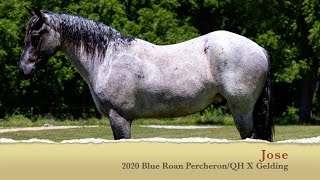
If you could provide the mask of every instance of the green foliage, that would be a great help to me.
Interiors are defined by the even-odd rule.
[[[276,82],[283,82],[292,83],[294,80],[301,79],[302,74],[307,71],[309,67],[306,61],[307,60],[301,60],[297,62],[293,60],[294,61],[288,62],[286,63],[288,63],[281,71],[274,73]],[[289,49],[288,51],[290,51]]]
[[[304,0],[302,11],[303,9],[303,13],[306,17],[305,20],[307,24],[311,27],[309,31],[310,33],[308,37],[310,43],[316,52],[319,53],[320,51],[320,12],[319,14],[320,6],[320,2],[317,0]]]
[[[212,104],[207,108],[205,109],[197,122],[197,124],[204,124],[223,125],[234,125],[234,121],[232,117],[229,115],[227,114],[228,110],[227,106],[218,106],[214,104]]]
[[[290,123],[290,121],[293,122],[291,121],[297,122],[298,120],[298,115],[299,109],[293,106],[287,106],[287,110],[281,115],[288,120]]]
[[[14,115],[12,116],[11,116],[4,120],[0,121],[0,125],[5,127],[9,125],[11,127],[29,127],[33,125],[31,124],[33,124],[31,120],[27,118],[22,115]]]
[[[4,119],[0,119],[0,127],[42,127],[47,124],[47,125],[56,126],[89,126],[93,125],[104,126],[109,126],[109,121],[107,118],[99,119],[94,118],[75,120],[66,119],[63,121],[59,121],[52,119],[44,118],[40,118],[36,121],[32,121],[32,120],[22,115],[14,115]]]

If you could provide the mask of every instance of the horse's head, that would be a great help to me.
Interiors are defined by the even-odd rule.
[[[33,73],[38,63],[42,61],[46,61],[55,54],[60,47],[60,34],[56,31],[54,27],[50,22],[51,19],[49,15],[42,11],[33,8],[33,9],[26,8],[30,14],[31,18],[28,23],[26,31],[25,44],[24,50],[20,58],[19,68],[25,75],[29,75]]]

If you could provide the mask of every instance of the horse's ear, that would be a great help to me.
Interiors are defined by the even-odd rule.
[[[35,15],[39,17],[39,19],[43,20],[44,22],[45,20],[45,18],[42,12],[36,8],[34,7],[28,8],[30,7],[24,6],[27,11],[28,11],[31,16],[34,16]]]
[[[34,8],[32,8],[34,15],[38,16],[40,20],[43,20],[41,21],[46,22],[47,18],[45,14],[36,8],[32,7]]]
[[[35,14],[40,18],[42,18],[42,14],[41,11],[35,8],[33,8]]]
[[[24,6],[27,11],[29,12],[30,16],[36,15],[35,14],[35,13],[33,9],[26,6]]]
[[[33,8],[35,15],[36,15],[40,18],[38,19],[44,20],[44,17],[41,11],[35,8]]]

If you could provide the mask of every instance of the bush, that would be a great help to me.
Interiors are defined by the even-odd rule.
[[[22,115],[15,115],[11,116],[1,121],[0,120],[0,125],[2,126],[19,127],[25,127],[32,126],[33,124],[31,120]]]
[[[218,106],[214,104],[211,105],[203,111],[202,112],[200,118],[196,123],[199,124],[205,124],[222,125],[234,125],[234,122],[232,117],[227,113],[228,111],[228,107],[226,106]]]

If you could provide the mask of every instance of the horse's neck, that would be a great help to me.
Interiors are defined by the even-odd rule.
[[[99,56],[87,54],[83,46],[76,48],[72,43],[65,42],[62,46],[62,52],[69,58],[72,63],[76,68],[87,83],[89,83],[97,71],[97,69],[100,64],[100,63],[104,61],[98,57]],[[102,58],[104,57],[99,57]]]
[[[105,59],[110,59],[107,57],[111,56],[121,49],[121,50],[130,45],[134,38],[127,37],[122,35],[114,29],[100,23],[80,17],[70,15],[62,13],[63,14],[54,14],[50,16],[52,19],[52,24],[55,28],[61,35],[62,50],[66,56],[68,56],[85,80],[88,82],[98,73],[98,69],[101,63],[105,63]]]

